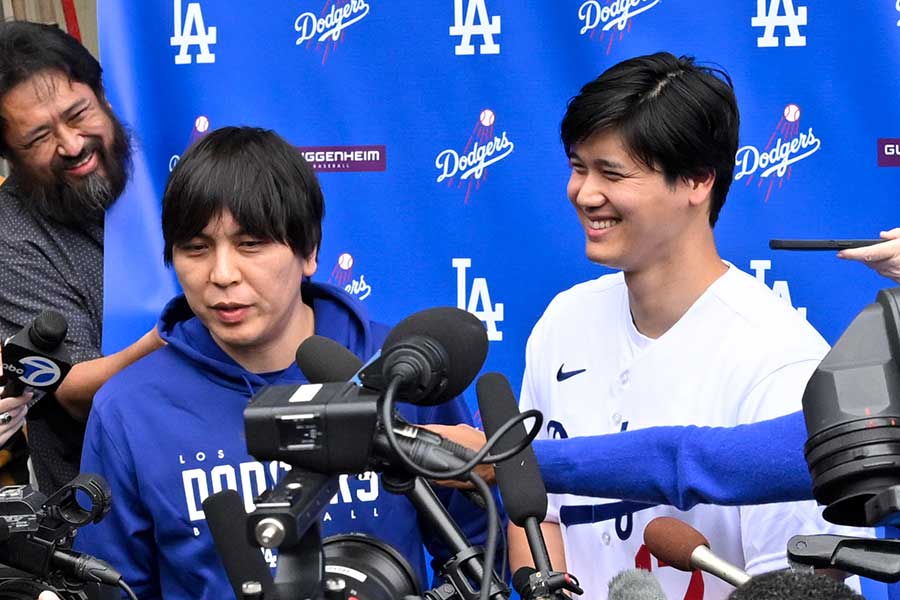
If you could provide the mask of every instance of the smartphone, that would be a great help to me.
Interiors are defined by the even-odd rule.
[[[805,250],[809,251],[826,250],[838,250],[868,246],[887,241],[882,239],[771,239],[769,242],[769,248],[775,250]]]

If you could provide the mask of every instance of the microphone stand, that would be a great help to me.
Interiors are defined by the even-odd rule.
[[[442,566],[442,575],[450,581],[424,593],[423,598],[427,600],[477,600],[479,595],[470,582],[481,581],[485,568],[493,568],[483,563],[483,552],[481,548],[470,545],[466,537],[449,515],[428,483],[421,477],[412,477],[407,473],[385,472],[382,476],[382,484],[388,492],[405,495],[414,506],[419,515],[423,515],[455,555]],[[493,600],[504,600],[509,598],[510,590],[500,578],[494,573],[491,578],[489,597]]]

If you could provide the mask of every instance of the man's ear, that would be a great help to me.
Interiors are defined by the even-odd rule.
[[[685,181],[689,188],[689,201],[691,205],[696,206],[708,201],[711,196],[712,189],[715,182],[715,171],[711,170],[704,175],[686,178]]]
[[[314,248],[310,254],[304,259],[303,272],[304,276],[308,278],[315,274],[317,270],[317,258],[318,248]]]

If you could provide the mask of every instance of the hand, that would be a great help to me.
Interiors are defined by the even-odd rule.
[[[33,397],[33,393],[29,391],[22,395],[5,398],[0,398],[0,448],[21,428],[24,423],[28,408]]]
[[[466,424],[452,425],[423,425],[422,427],[440,435],[445,438],[476,451],[481,449],[486,444],[486,438],[483,432]],[[479,464],[474,471],[489,484],[495,484],[495,474],[493,465],[487,464]],[[447,487],[463,489],[471,489],[475,486],[468,482],[452,480],[435,481],[440,485]]]
[[[45,590],[39,594],[37,600],[61,600],[53,591]]]
[[[880,232],[880,238],[886,241],[870,246],[843,250],[838,253],[838,258],[860,261],[884,276],[891,279],[896,283],[900,283],[900,228],[895,228],[889,231]]]

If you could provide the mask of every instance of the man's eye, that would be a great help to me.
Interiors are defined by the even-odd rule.
[[[49,132],[42,134],[35,138],[25,144],[24,149],[30,149],[40,144],[49,139]]]
[[[180,246],[181,250],[188,253],[194,253],[201,252],[206,249],[206,245],[202,243],[188,243]]]
[[[263,246],[266,242],[263,240],[251,239],[253,240],[245,240],[240,243],[240,246],[244,248],[253,249]]]
[[[606,178],[615,180],[623,178],[623,174],[613,171],[604,171],[604,175]]]
[[[77,122],[87,114],[87,107],[85,107],[70,117],[70,121]]]

